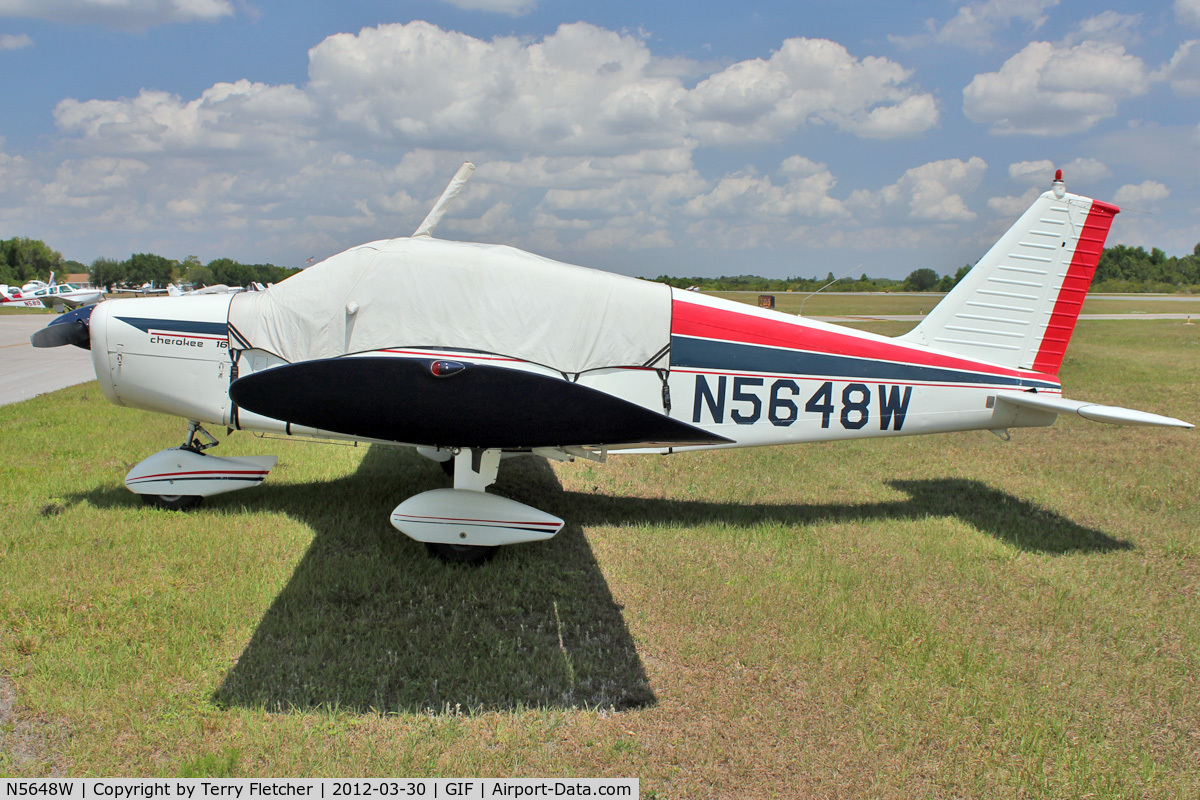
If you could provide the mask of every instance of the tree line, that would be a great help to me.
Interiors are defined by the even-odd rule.
[[[1191,254],[1183,257],[1168,257],[1160,248],[1152,248],[1148,254],[1143,247],[1132,248],[1124,245],[1116,245],[1103,251],[1093,282],[1092,291],[1111,292],[1174,292],[1179,291],[1200,292],[1200,242]]]
[[[152,253],[136,253],[123,261],[106,258],[97,258],[88,270],[90,282],[96,286],[122,286],[139,287],[149,282],[160,287],[178,281],[189,283],[198,286],[224,284],[231,286],[245,286],[253,282],[265,284],[276,283],[299,271],[298,269],[281,267],[271,264],[244,264],[228,258],[218,258],[204,264],[195,256],[189,256],[180,262]]]
[[[223,257],[204,264],[193,254],[180,261],[149,253],[134,253],[128,259],[96,258],[89,268],[80,262],[67,260],[41,240],[17,237],[0,240],[0,284],[19,286],[32,280],[47,280],[52,270],[62,279],[68,273],[88,273],[91,284],[104,287],[139,286],[149,282],[161,287],[178,280],[200,286],[220,283],[242,287],[252,282],[277,283],[300,270],[269,264],[245,264]],[[880,291],[950,291],[972,268],[966,264],[951,274],[940,275],[931,268],[917,268],[902,280],[862,276],[837,278],[830,272],[825,279],[795,277],[775,279],[752,275],[724,276],[716,278],[659,276],[653,280],[683,289],[694,287],[704,291],[812,292],[828,285],[831,291],[863,292]],[[1162,249],[1117,245],[1104,249],[1090,290],[1101,292],[1179,292],[1200,293],[1200,243],[1190,255],[1168,257]]]
[[[836,278],[831,271],[824,279],[795,277],[780,279],[765,278],[753,275],[723,276],[716,278],[659,276],[652,280],[683,289],[695,288],[701,291],[813,292],[827,287],[830,292],[891,292],[896,291],[947,292],[954,286],[970,271],[971,265],[964,265],[954,273],[939,277],[937,272],[928,268],[916,269],[904,279],[872,278],[863,273],[859,278],[848,277]]]
[[[281,281],[300,270],[269,264],[244,264],[228,258],[217,258],[205,264],[192,254],[180,261],[149,253],[136,253],[124,260],[96,258],[89,267],[79,262],[63,259],[62,255],[41,241],[22,237],[0,240],[0,284],[20,286],[32,280],[48,280],[51,271],[56,273],[56,280],[65,281],[65,274],[87,273],[93,286],[109,288],[126,287],[140,287],[148,282],[161,287],[176,282],[186,282],[198,286],[223,283],[232,286],[244,286],[254,282],[266,284]]]
[[[930,268],[917,268],[902,280],[869,277],[864,274],[859,278],[844,277],[836,280],[831,272],[825,279],[793,277],[784,279],[773,279],[752,275],[709,277],[677,277],[661,275],[652,280],[682,289],[693,288],[704,291],[813,292],[828,285],[828,291],[849,292],[904,291],[917,292],[947,292],[959,283],[973,266],[968,264],[942,276]],[[1109,292],[1200,293],[1200,243],[1189,256],[1169,257],[1160,248],[1153,248],[1148,252],[1142,247],[1118,245],[1103,250],[1090,291]]]

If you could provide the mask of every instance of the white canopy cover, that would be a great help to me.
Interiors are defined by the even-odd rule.
[[[643,366],[661,357],[655,366],[666,367],[671,323],[671,291],[668,286],[550,260],[506,246],[455,242],[424,237],[384,240],[358,246],[323,261],[262,292],[238,293],[230,303],[230,347],[264,349],[292,363],[389,348],[442,347],[488,352],[541,364],[570,375],[604,367]]]

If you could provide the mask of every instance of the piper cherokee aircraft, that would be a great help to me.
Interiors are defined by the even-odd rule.
[[[561,460],[625,453],[668,454],[707,449],[951,432],[1051,425],[1059,413],[1115,424],[1194,427],[1175,418],[1063,398],[1057,375],[1117,207],[1066,192],[1061,176],[914,330],[894,339],[539,257],[510,247],[438,240],[432,231],[474,167],[467,163],[414,235],[355,246],[258,293],[108,301],[61,317],[31,337],[37,347],[72,344],[89,349],[103,394],[115,404],[179,416],[189,422],[185,444],[154,454],[130,470],[125,485],[153,505],[183,509],[208,496],[260,484],[277,461],[274,456],[222,458],[206,452],[217,443],[203,424],[268,433],[414,446],[425,457],[452,465],[453,487],[417,493],[394,508],[390,523],[446,560],[485,561],[499,546],[551,538],[565,521],[527,505],[486,492],[506,455],[530,453]]]

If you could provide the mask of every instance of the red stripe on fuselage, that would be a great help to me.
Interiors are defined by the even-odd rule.
[[[744,313],[736,309],[712,307],[674,298],[673,304],[672,334],[874,360],[986,373],[1002,376],[1056,382],[1055,376],[1007,368],[929,351],[910,348],[890,342],[850,335],[802,324]]]
[[[857,378],[837,378],[836,380],[850,382],[885,383],[889,385],[923,387],[965,389],[995,389],[1011,391],[1019,390],[1020,387],[1010,385],[982,383],[976,384],[952,382],[921,382],[908,380]],[[792,377],[804,380],[820,381],[827,380],[831,376],[817,375],[808,375],[792,373],[760,372],[739,370],[735,371],[728,370],[673,367],[671,373],[737,377],[754,377],[769,380],[785,377]],[[1061,387],[1047,387],[1039,386],[1037,390],[1039,394],[1061,394]]]
[[[1035,370],[1054,375],[1058,373],[1089,288],[1103,251],[1105,241],[1114,217],[1119,211],[1119,207],[1094,201],[1079,237],[1071,263],[1058,295],[1033,366]]]

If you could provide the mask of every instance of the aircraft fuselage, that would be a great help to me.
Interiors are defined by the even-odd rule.
[[[558,441],[561,446],[605,445],[610,452],[674,452],[715,447],[752,446],[1052,424],[1053,413],[996,406],[995,392],[1033,389],[1053,397],[1062,393],[1055,377],[993,365],[864,332],[687,292],[674,291],[669,367],[604,368],[581,373],[571,381],[711,433],[725,441],[695,442],[645,440],[611,444],[579,439]],[[238,429],[297,435],[391,442],[373,430],[307,426],[265,416],[238,407],[229,397],[232,381],[287,364],[281,357],[261,350],[231,348],[227,320],[230,296],[215,296],[110,300],[97,307],[91,318],[92,357],[104,395],[114,403]],[[399,346],[341,357],[405,359],[424,365],[435,361],[503,368],[559,381],[568,380],[553,369],[500,354],[441,348]],[[469,399],[470,403],[493,404],[497,413],[515,413],[529,398],[497,395]],[[404,387],[398,385],[386,403],[398,415],[407,414]],[[401,444],[437,446],[447,442],[416,440]]]

